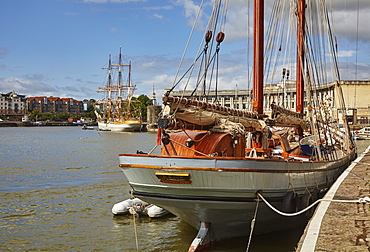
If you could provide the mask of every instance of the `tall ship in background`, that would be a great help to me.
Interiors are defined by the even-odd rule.
[[[107,81],[105,86],[99,88],[98,92],[104,94],[104,98],[97,101],[95,105],[95,113],[97,117],[98,127],[99,130],[120,132],[131,131],[140,131],[142,127],[142,122],[139,109],[133,109],[135,103],[140,101],[133,101],[132,99],[136,86],[131,83],[131,60],[127,64],[123,64],[123,58],[120,47],[120,52],[118,56],[117,64],[112,64],[111,55],[109,55],[109,60],[108,67],[102,69],[107,69]],[[127,68],[127,72],[123,70]]]

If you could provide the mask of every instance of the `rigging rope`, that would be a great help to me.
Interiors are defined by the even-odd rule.
[[[204,156],[210,156],[194,149],[192,149],[188,147],[187,146],[180,143],[172,139],[170,139],[170,141],[175,143],[183,147],[193,151]]]
[[[181,59],[175,76],[174,81],[172,86],[174,86],[175,83],[179,72],[183,62],[189,45],[193,34],[198,20],[201,12],[204,1],[205,0],[202,0],[199,10],[193,24],[192,30],[191,31],[186,45]]]

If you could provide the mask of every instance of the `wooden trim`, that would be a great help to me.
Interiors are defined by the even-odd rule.
[[[245,157],[231,157],[211,156],[177,156],[157,155],[137,154],[119,154],[119,156],[141,157],[163,158],[180,159],[206,159],[225,160],[251,160],[263,162],[268,162],[272,161],[275,162],[278,160],[272,159],[253,158]],[[327,161],[309,161],[312,163],[327,163]],[[282,160],[280,161],[282,162],[286,162],[288,161]],[[296,161],[291,161],[294,162],[298,162]]]
[[[322,172],[332,170],[342,169],[346,168],[349,164],[351,162],[346,163],[340,167],[326,168],[320,169],[290,170],[292,169],[282,170],[277,170],[259,169],[237,168],[215,168],[193,167],[170,167],[156,166],[146,165],[124,164],[120,164],[119,167],[126,168],[137,168],[150,169],[163,170],[182,171],[187,170],[204,171],[227,172],[245,172],[268,173],[299,173],[314,172],[312,171],[318,172]],[[283,160],[282,162],[288,162]],[[276,160],[272,160],[275,161],[276,163]]]

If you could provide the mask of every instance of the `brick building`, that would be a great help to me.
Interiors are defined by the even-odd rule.
[[[27,98],[27,111],[31,112],[35,110],[41,113],[48,113],[59,114],[63,113],[70,114],[84,114],[84,105],[82,101],[79,101],[72,98],[68,98],[50,97],[42,96],[40,97],[31,97]]]

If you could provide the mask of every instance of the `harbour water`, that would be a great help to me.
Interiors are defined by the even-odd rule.
[[[79,127],[24,127],[20,128],[0,128],[1,147],[0,152],[0,251],[187,251],[191,242],[197,234],[196,230],[172,214],[158,219],[143,217],[134,220],[131,215],[113,216],[110,210],[114,204],[130,197],[129,192],[130,188],[124,175],[118,167],[118,153],[134,153],[138,150],[149,151],[154,146],[156,134],[150,133],[124,133],[102,132],[94,130],[83,130]],[[250,251],[293,251],[305,227],[298,228],[284,232],[253,236]],[[221,242],[207,251],[245,251],[248,241],[246,237]],[[368,141],[359,141],[359,152],[368,145]]]

